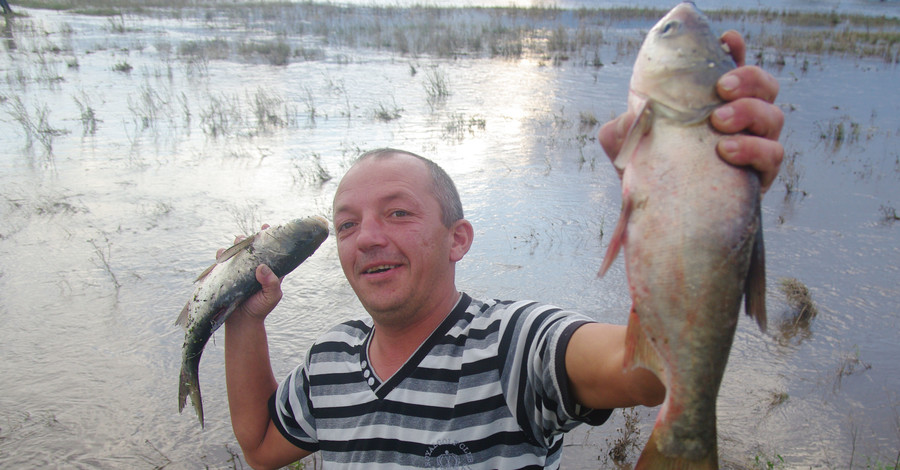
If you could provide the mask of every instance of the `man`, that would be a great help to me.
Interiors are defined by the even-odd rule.
[[[563,434],[581,422],[601,424],[615,407],[661,404],[666,390],[654,375],[645,369],[623,370],[625,326],[598,324],[583,316],[537,303],[483,301],[459,292],[455,285],[455,265],[468,251],[475,233],[463,216],[456,191],[446,174],[430,161],[406,152],[388,149],[364,155],[344,176],[334,197],[334,223],[340,261],[346,277],[371,318],[339,325],[322,336],[311,349],[305,362],[278,385],[269,363],[264,320],[281,298],[280,280],[264,265],[256,271],[263,290],[247,301],[227,320],[225,343],[226,378],[233,429],[249,464],[256,468],[277,468],[320,450],[326,462],[342,467],[375,468],[419,467],[524,468],[559,467]],[[777,141],[784,120],[781,112],[773,103],[779,88],[773,77],[755,67],[742,66],[720,79],[717,90],[728,103],[715,111],[711,123],[723,133],[734,134],[721,139],[717,148],[724,160],[758,170],[765,190],[775,178],[784,150]],[[599,138],[608,155],[616,156],[632,116],[624,116],[602,127]],[[739,65],[743,65],[744,45],[737,32],[723,35]]]

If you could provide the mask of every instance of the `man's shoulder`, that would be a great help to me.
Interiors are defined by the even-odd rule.
[[[473,325],[490,323],[499,324],[501,329],[507,329],[530,328],[551,323],[590,322],[595,321],[580,313],[564,309],[548,303],[531,300],[503,300],[493,299],[485,300],[473,298],[466,311],[471,316],[470,320]]]
[[[370,317],[363,319],[349,320],[335,325],[319,336],[312,348],[313,353],[324,350],[332,349],[337,345],[342,344],[348,347],[355,347],[365,342],[366,338],[374,326]]]
[[[511,300],[489,299],[482,299],[472,298],[470,305],[466,310],[471,315],[475,317],[488,317],[501,318],[507,316],[535,311],[544,311],[548,310],[565,312],[567,314],[576,314],[575,312],[565,311],[553,305],[533,300]]]

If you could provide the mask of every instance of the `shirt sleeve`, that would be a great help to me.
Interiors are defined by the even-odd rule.
[[[578,327],[593,321],[587,317],[551,306],[528,302],[518,302],[507,306],[502,325],[499,352],[504,361],[501,376],[507,402],[520,425],[537,443],[548,447],[556,441],[559,435],[572,429],[582,423],[597,425],[604,423],[613,410],[595,410],[582,407],[575,400],[571,392],[565,367],[565,352],[573,333]]]
[[[315,419],[312,413],[309,398],[309,383],[307,371],[307,363],[303,363],[293,370],[284,381],[280,383],[276,391],[269,400],[269,413],[276,427],[287,440],[302,449],[311,452],[319,451],[318,441],[316,436]]]

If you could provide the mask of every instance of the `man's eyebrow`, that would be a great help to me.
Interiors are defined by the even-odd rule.
[[[378,202],[384,204],[390,203],[399,200],[404,200],[412,202],[418,207],[420,204],[419,200],[407,191],[402,190],[398,190],[384,195],[378,198]],[[334,208],[334,214],[337,214],[345,212],[352,212],[348,204],[343,204]]]

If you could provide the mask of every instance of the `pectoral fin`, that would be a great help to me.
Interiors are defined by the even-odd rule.
[[[230,305],[217,311],[210,319],[211,327],[211,332],[215,332],[227,319],[246,298],[244,295],[238,295]]]
[[[598,276],[602,277],[607,271],[616,258],[621,248],[624,244],[626,236],[626,229],[632,210],[632,203],[631,199],[626,197],[622,209],[619,220],[615,229],[609,246],[599,272]]]
[[[641,108],[627,133],[620,150],[613,162],[614,165],[620,173],[624,171],[631,158],[636,152],[642,139],[651,130],[654,116],[654,102],[648,99]]]

